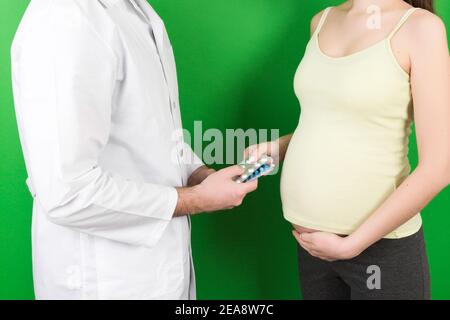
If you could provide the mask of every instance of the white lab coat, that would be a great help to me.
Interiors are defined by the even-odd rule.
[[[36,299],[195,299],[190,243],[190,225],[187,217],[172,218],[177,201],[176,187],[185,185],[190,174],[202,163],[175,132],[181,128],[176,71],[172,49],[162,21],[145,0],[32,0],[17,32],[12,49],[13,86],[18,125],[29,178],[28,183],[34,197],[32,232],[33,268]]]

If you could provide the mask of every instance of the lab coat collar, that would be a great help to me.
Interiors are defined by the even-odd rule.
[[[164,23],[156,12],[150,5],[146,0],[129,0],[133,2],[136,2],[143,11],[146,16],[150,21],[157,44],[161,53],[164,49],[164,40],[165,28]]]
[[[112,6],[116,4],[117,2],[122,1],[124,0],[98,0],[103,6],[107,8]]]
[[[164,48],[164,32],[165,28],[164,24],[162,20],[149,4],[148,4],[146,0],[97,0],[107,9],[112,7],[120,1],[129,1],[140,15],[142,15],[144,19],[148,20],[152,28],[155,37],[156,43],[158,47],[160,52],[163,52]]]

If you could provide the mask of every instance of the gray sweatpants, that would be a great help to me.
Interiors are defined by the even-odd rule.
[[[314,257],[302,248],[298,247],[300,281],[303,298],[307,300],[360,300],[371,299],[404,300],[408,299],[415,300],[430,299],[430,284],[429,267],[424,242],[423,229],[415,234],[401,239],[383,239],[368,248],[359,256],[350,260],[343,261],[327,262]]]

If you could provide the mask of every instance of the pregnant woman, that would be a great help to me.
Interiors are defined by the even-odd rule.
[[[353,0],[336,7],[328,8],[314,17],[311,25],[312,36],[295,77],[295,91],[303,108],[298,127],[293,135],[285,136],[274,142],[253,146],[246,150],[246,156],[257,157],[268,154],[285,161],[282,176],[281,190],[284,216],[295,228],[293,233],[298,243],[299,268],[302,292],[305,299],[430,299],[430,280],[420,212],[450,181],[450,67],[445,25],[432,12],[432,1],[372,0]],[[408,140],[413,119],[416,127],[419,161],[417,168],[411,174],[408,158]]]

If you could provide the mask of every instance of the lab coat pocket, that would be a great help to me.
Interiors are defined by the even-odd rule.
[[[162,238],[157,247],[150,248],[135,246],[98,238],[96,240],[96,252],[98,287],[99,299],[157,299],[170,295],[170,293],[181,289],[184,277],[183,272],[183,263],[181,254],[173,254],[167,255],[169,250],[180,250],[179,246],[175,247],[172,242]]]
[[[147,122],[145,126],[147,129],[147,134],[152,138],[156,138],[160,137],[162,133],[161,130],[160,121],[158,121],[157,117],[153,116],[149,116],[146,122]]]

